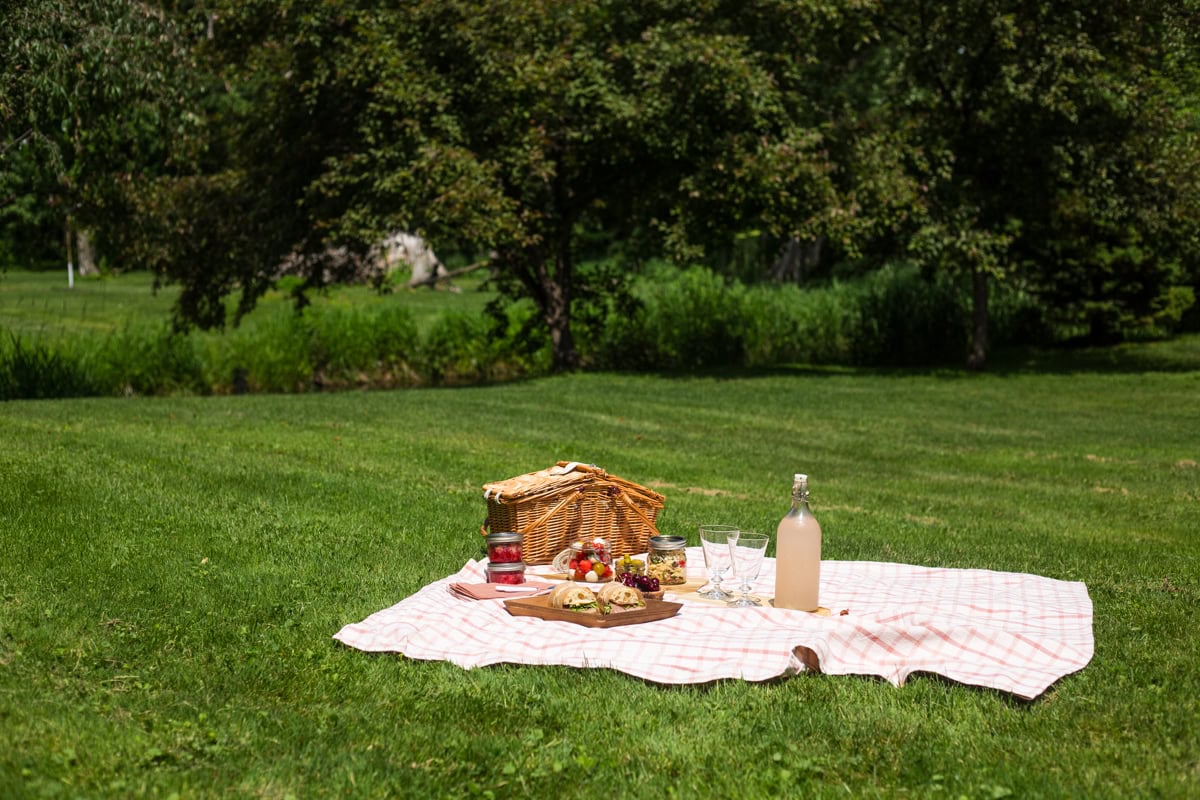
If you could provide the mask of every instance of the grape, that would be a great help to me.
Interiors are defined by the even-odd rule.
[[[633,574],[627,572],[620,574],[619,579],[622,584],[646,592],[657,592],[660,588],[660,583],[658,578],[650,576]]]

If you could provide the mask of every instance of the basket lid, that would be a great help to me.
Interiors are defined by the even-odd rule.
[[[616,486],[638,497],[642,501],[661,508],[665,498],[649,489],[611,474],[596,466],[577,462],[559,461],[555,466],[535,472],[483,485],[485,499],[504,504],[539,497],[559,494],[564,490],[594,484]]]

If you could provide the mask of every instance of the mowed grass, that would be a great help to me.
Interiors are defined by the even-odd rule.
[[[982,375],[796,370],[768,374],[689,377],[577,375],[481,388],[314,395],[11,402],[0,407],[0,797],[13,797],[802,797],[1191,797],[1200,789],[1198,524],[1200,520],[1200,373],[1016,372]],[[1020,571],[1086,582],[1095,606],[1096,658],[1032,703],[924,675],[899,688],[871,678],[804,675],[762,685],[733,681],[698,687],[655,686],[612,671],[504,665],[476,670],[355,651],[331,641],[332,634],[480,557],[481,485],[564,459],[590,461],[666,494],[661,529],[694,537],[698,522],[722,521],[769,531],[786,509],[792,472],[809,472],[828,557]]]
[[[16,269],[0,272],[0,328],[31,340],[54,341],[84,336],[104,336],[134,326],[168,322],[180,291],[172,284],[154,291],[152,273],[130,272],[112,276],[76,277],[74,288],[68,288],[65,270],[52,272],[35,272]],[[428,289],[410,290],[401,284],[390,292],[380,292],[366,286],[335,287],[310,297],[316,307],[371,309],[385,306],[400,307],[410,312],[421,330],[446,312],[479,313],[495,293],[479,290],[484,272],[464,275],[453,282],[458,292]],[[239,323],[251,330],[294,312],[291,295],[279,289],[268,292],[255,310]],[[236,296],[229,301],[231,325]]]

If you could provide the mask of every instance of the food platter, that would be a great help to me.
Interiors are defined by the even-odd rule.
[[[581,613],[576,611],[551,607],[548,595],[528,598],[518,598],[504,601],[504,606],[509,613],[515,616],[530,616],[547,620],[567,622],[593,628],[606,628],[650,622],[669,618],[677,614],[682,606],[681,603],[647,599],[645,608],[602,615]]]

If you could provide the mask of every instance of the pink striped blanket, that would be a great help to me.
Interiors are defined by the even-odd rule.
[[[685,601],[679,615],[662,621],[602,629],[508,614],[501,600],[470,600],[449,591],[449,584],[485,582],[483,563],[470,561],[456,574],[432,583],[396,604],[341,629],[333,638],[351,647],[368,652],[397,652],[414,659],[445,660],[467,669],[500,663],[615,669],[646,680],[668,684],[702,683],[721,679],[766,680],[810,670],[828,674],[876,675],[898,686],[914,673],[933,673],[960,683],[996,689],[1027,699],[1034,699],[1059,679],[1088,665],[1093,653],[1092,604],[1085,585],[1026,574],[970,569],[940,569],[892,563],[823,561],[820,602],[832,611],[830,617],[765,607],[741,609]],[[767,558],[755,588],[758,595],[770,598],[774,592],[774,560]],[[702,575],[703,556],[698,548],[689,548],[689,574]]]

